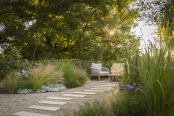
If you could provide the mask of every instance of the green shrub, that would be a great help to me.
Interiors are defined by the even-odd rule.
[[[30,78],[29,77],[25,78],[22,78],[22,77],[18,79],[16,87],[16,90],[23,89],[32,89],[33,88],[33,84]]]
[[[73,64],[69,64],[63,67],[64,70],[64,74],[65,82],[66,87],[71,88],[81,86],[85,83],[86,79],[87,81],[88,79],[86,72],[84,70],[80,69]]]
[[[88,102],[85,103],[85,106],[81,106],[79,111],[77,111],[73,114],[76,116],[115,116],[115,115],[106,104],[107,103],[101,102],[96,101],[92,103],[92,104]]]
[[[6,50],[2,53],[0,55],[0,80],[4,78],[6,74],[7,74],[12,71],[16,70],[20,70],[30,68],[30,64],[29,63],[26,59],[22,59],[22,56],[18,50],[15,49],[17,49],[16,47],[12,47],[11,50]]]
[[[17,73],[18,72],[12,72],[8,74],[3,81],[4,84],[6,88],[9,93],[14,93],[17,85],[17,83],[19,76]]]
[[[145,98],[142,94],[138,94],[134,95],[127,93],[129,92],[123,91],[125,92],[120,92],[116,94],[112,94],[109,98],[108,96],[108,101],[112,109],[112,110],[116,115],[121,116],[146,116],[148,115],[147,104],[144,98]]]
[[[46,82],[55,83],[62,83],[64,82],[63,75],[62,71],[58,70],[55,70],[55,66],[51,65],[49,65],[49,64],[45,66],[41,64],[39,64],[39,65],[32,69],[31,69],[29,73],[30,73],[32,84],[33,82],[33,90],[36,91],[42,87],[42,85],[46,85],[48,83]]]
[[[87,73],[89,76],[91,69],[90,69],[92,62],[93,61],[84,61],[80,63],[80,68],[84,69]]]

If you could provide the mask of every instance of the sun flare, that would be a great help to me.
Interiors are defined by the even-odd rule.
[[[110,34],[113,35],[114,33],[114,31],[110,31]]]

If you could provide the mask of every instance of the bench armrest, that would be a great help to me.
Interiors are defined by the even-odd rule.
[[[102,67],[103,72],[104,71],[108,71],[109,73],[109,69],[104,67]]]

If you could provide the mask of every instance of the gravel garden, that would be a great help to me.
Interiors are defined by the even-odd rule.
[[[0,116],[9,116],[13,115],[18,116],[174,116],[174,5],[173,0],[1,0],[0,3]],[[118,63],[121,70],[117,74],[113,71],[118,68]]]

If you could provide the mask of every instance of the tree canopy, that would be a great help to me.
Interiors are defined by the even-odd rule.
[[[138,9],[130,9],[129,6],[132,2],[135,2],[135,0],[2,0],[0,3],[0,24],[2,29],[0,31],[0,42],[1,46],[8,46],[8,50],[14,47],[20,51],[24,58],[31,60],[35,60],[45,58],[70,58],[93,59],[103,59],[101,60],[117,59],[123,56],[123,52],[129,51],[131,49],[135,49],[139,47],[139,39],[131,34],[131,28],[137,25],[133,22],[139,17]],[[113,30],[113,34],[109,33]]]

